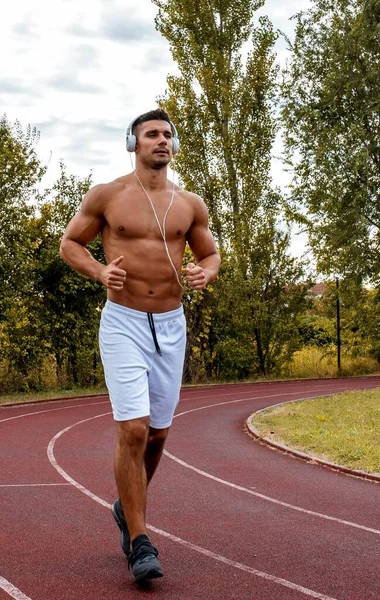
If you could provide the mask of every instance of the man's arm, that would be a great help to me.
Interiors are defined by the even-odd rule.
[[[192,288],[197,290],[201,290],[209,283],[215,280],[218,274],[221,262],[220,256],[217,250],[214,239],[208,225],[208,214],[206,206],[199,197],[195,197],[195,214],[194,221],[187,235],[187,240],[197,263],[188,263],[186,270],[187,279]]]
[[[117,266],[124,260],[122,256],[117,258],[108,265],[104,265],[93,258],[85,246],[91,242],[101,230],[104,222],[103,214],[104,198],[104,185],[98,185],[91,189],[84,197],[80,211],[73,217],[69,223],[61,241],[60,250],[60,254],[64,261],[68,263],[75,270],[85,275],[101,282],[108,288],[117,289],[122,289],[126,276],[126,272]]]

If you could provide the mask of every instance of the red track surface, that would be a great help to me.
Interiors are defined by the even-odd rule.
[[[167,444],[167,450],[148,494],[148,519],[152,541],[159,549],[166,577],[143,588],[136,585],[128,572],[119,544],[118,531],[111,517],[109,507],[116,495],[113,472],[114,427],[106,397],[54,402],[25,406],[4,407],[0,410],[1,470],[0,600],[117,600],[146,597],[169,600],[300,600],[310,598],[325,600],[380,600],[380,521],[379,484],[345,475],[275,451],[249,438],[244,431],[245,420],[254,411],[282,401],[316,396],[349,389],[366,389],[380,386],[380,378],[361,379],[248,384],[185,389]]]

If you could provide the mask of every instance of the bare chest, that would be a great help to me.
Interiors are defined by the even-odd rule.
[[[172,204],[169,209],[171,196],[167,193],[164,197],[152,199],[153,208],[148,198],[140,195],[134,198],[124,197],[115,198],[109,205],[105,213],[106,225],[112,235],[120,238],[137,239],[162,239],[163,233],[168,241],[185,236],[191,226],[193,219],[192,207],[186,205],[186,201],[175,196]]]

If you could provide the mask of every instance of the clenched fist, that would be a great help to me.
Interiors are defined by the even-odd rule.
[[[116,290],[122,290],[127,274],[125,270],[118,268],[118,266],[123,260],[124,256],[119,256],[119,257],[110,262],[107,266],[105,266],[101,273],[100,280],[106,288]]]
[[[195,290],[200,290],[204,288],[207,283],[206,276],[205,272],[203,268],[193,263],[189,263],[186,268],[185,272],[189,285]]]

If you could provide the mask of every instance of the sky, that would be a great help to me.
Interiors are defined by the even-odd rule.
[[[34,0],[11,0],[2,14],[0,25],[0,39],[2,59],[0,66],[0,114],[6,114],[10,121],[19,120],[24,128],[29,124],[37,128],[41,135],[38,147],[38,156],[50,167],[43,183],[50,186],[59,174],[59,161],[63,160],[69,173],[84,177],[92,171],[94,184],[109,181],[131,170],[130,160],[125,149],[125,130],[132,119],[156,106],[156,98],[165,92],[167,75],[176,75],[179,71],[172,59],[167,40],[155,30],[154,19],[158,8],[149,0]],[[264,6],[255,15],[268,15],[274,26],[293,38],[295,21],[290,18],[300,11],[309,9],[312,0],[267,0]],[[289,183],[289,175],[284,172],[280,160],[273,158],[272,173],[274,184],[284,188]],[[283,66],[288,55],[285,40],[279,39],[276,46],[278,62]],[[306,241],[304,236],[293,236],[292,249],[297,256],[302,253]],[[273,149],[274,157],[281,155],[281,142],[278,137]]]

